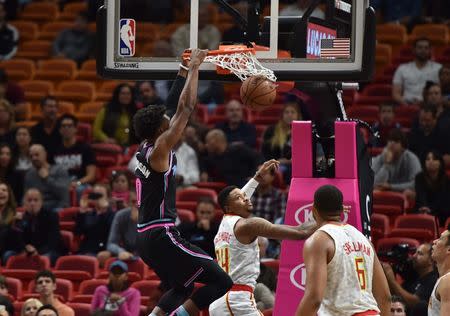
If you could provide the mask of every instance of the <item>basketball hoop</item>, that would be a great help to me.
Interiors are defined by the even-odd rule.
[[[275,82],[277,79],[273,71],[263,66],[258,60],[255,55],[255,48],[248,48],[242,45],[225,45],[227,46],[222,46],[217,50],[213,50],[209,51],[204,61],[217,65],[217,73],[224,74],[232,73],[238,77],[241,81],[245,81],[248,77],[255,76],[263,76],[269,80]],[[190,51],[183,53],[183,58],[190,58]]]

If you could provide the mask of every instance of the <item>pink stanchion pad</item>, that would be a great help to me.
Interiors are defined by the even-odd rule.
[[[360,212],[357,159],[356,148],[356,124],[352,122],[335,122],[335,178],[313,178],[311,122],[294,122],[292,128],[292,177],[285,218],[285,224],[292,225],[298,225],[312,219],[312,210],[313,196],[316,189],[323,185],[328,184],[334,185],[342,191],[344,198],[344,205],[349,206],[350,212],[343,215],[343,220],[353,225],[361,231],[362,225]],[[294,315],[298,305],[304,295],[305,285],[307,281],[302,254],[304,241],[283,241],[281,249],[280,262],[275,304],[273,316],[290,316]]]

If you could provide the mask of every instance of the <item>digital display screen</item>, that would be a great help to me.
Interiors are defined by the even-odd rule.
[[[306,59],[316,59],[320,58],[320,54],[321,40],[324,39],[335,39],[337,36],[337,31],[334,29],[317,24],[316,23],[308,22],[307,25],[307,32],[306,55]]]

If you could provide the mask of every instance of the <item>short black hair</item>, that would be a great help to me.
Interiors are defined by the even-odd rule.
[[[413,43],[413,46],[416,47],[419,42],[424,41],[428,42],[428,43],[431,48],[431,42],[429,38],[425,37],[420,37],[416,39],[415,39]]]
[[[391,303],[395,303],[397,302],[402,304],[406,312],[406,303],[404,299],[401,296],[393,295],[391,297]]]
[[[421,107],[420,111],[423,112],[428,112],[432,114],[433,118],[436,118],[437,116],[437,109],[436,107],[429,104],[425,104]]]
[[[55,314],[59,316],[58,312],[55,307],[49,304],[46,304],[42,306],[37,310],[36,315],[37,316],[39,316],[39,313],[44,310],[51,310],[55,312]]]
[[[408,145],[408,143],[406,135],[400,129],[396,128],[391,130],[388,136],[387,141],[392,141],[401,143],[402,147],[406,149]]]
[[[68,119],[72,120],[73,121],[75,126],[79,125],[78,124],[78,120],[77,117],[69,113],[66,113],[62,115],[59,119],[59,125],[61,124],[63,120]]]
[[[314,194],[314,206],[319,213],[325,215],[333,216],[340,215],[343,210],[343,195],[341,191],[336,187],[332,185],[323,185],[316,190]]]
[[[133,123],[135,132],[137,137],[141,140],[154,140],[155,137],[163,121],[163,118],[167,108],[163,105],[150,105],[143,108],[136,112],[133,119]]]
[[[218,198],[218,203],[221,208],[224,212],[225,214],[225,209],[228,203],[228,199],[231,192],[235,189],[237,189],[237,186],[227,186],[219,193]]]
[[[52,100],[56,102],[58,102],[56,98],[56,97],[50,95],[46,95],[48,96],[43,97],[40,102],[40,104],[41,108],[45,106],[47,102],[47,101]]]
[[[42,270],[38,272],[35,277],[35,281],[37,284],[38,279],[42,277],[46,277],[51,279],[53,283],[56,283],[56,278],[54,274],[49,270]]]

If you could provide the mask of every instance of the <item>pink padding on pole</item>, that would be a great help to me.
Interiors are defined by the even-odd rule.
[[[358,179],[357,162],[357,156],[356,152],[357,148],[356,141],[356,122],[335,122],[335,178],[342,179]]]
[[[312,177],[313,173],[312,166],[312,159],[313,155],[312,148],[312,126],[310,121],[293,121],[291,128],[292,128],[291,135],[292,157],[292,178],[308,178]],[[294,165],[294,161],[296,162]]]

